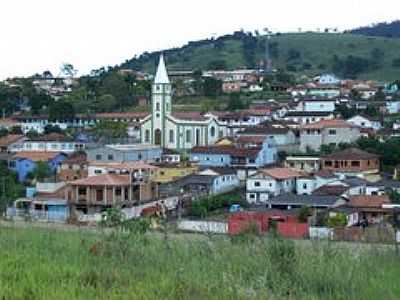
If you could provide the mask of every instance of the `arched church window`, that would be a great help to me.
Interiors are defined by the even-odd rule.
[[[192,134],[190,129],[186,130],[186,141],[187,143],[191,143],[191,134]]]
[[[156,111],[160,111],[160,104],[158,101],[156,104]]]
[[[169,143],[174,143],[174,130],[171,129],[169,132]]]
[[[145,142],[148,143],[150,142],[150,130],[147,129],[145,132]]]
[[[210,132],[211,137],[215,137],[215,132],[216,134],[215,129],[215,127],[213,127],[215,126],[211,127]]]

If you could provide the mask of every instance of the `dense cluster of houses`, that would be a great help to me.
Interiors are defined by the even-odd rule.
[[[389,137],[400,131],[400,125],[395,122],[392,128],[385,128],[381,120],[366,116],[361,108],[356,116],[345,120],[337,112],[338,105],[357,106],[360,101],[367,102],[380,88],[367,82],[343,81],[332,75],[320,76],[308,84],[286,88],[292,95],[292,101],[260,101],[246,110],[231,112],[172,112],[172,88],[162,57],[154,81],[151,113],[128,112],[78,115],[72,120],[51,121],[45,116],[20,116],[0,123],[6,129],[19,124],[24,134],[10,134],[0,139],[0,159],[6,162],[9,169],[15,172],[19,181],[27,186],[25,197],[16,200],[7,212],[10,217],[29,217],[33,219],[67,222],[73,220],[82,222],[99,219],[104,211],[112,207],[120,207],[128,217],[138,217],[150,207],[163,206],[169,210],[177,210],[184,200],[193,201],[202,197],[240,190],[251,207],[289,211],[306,206],[320,210],[346,213],[350,225],[380,223],[391,210],[388,190],[400,191],[400,181],[381,174],[379,156],[354,147],[347,147],[327,155],[320,155],[321,147],[351,144],[363,136]],[[93,141],[86,130],[103,119],[128,123],[128,135],[135,138],[135,143],[106,144]],[[205,75],[223,79],[226,91],[239,91],[243,85],[235,86],[237,82],[258,83],[256,74],[246,69],[239,72],[209,72]],[[387,101],[382,101],[382,113],[396,113],[400,111],[400,101],[394,101],[396,92],[392,87]],[[74,136],[58,133],[44,134],[45,127],[50,124],[64,129],[73,128],[78,133]],[[41,182],[31,176],[39,166],[47,165],[49,176]],[[364,100],[350,100],[349,95],[355,89]],[[28,137],[32,130],[40,135]],[[397,110],[394,103],[399,103]]]

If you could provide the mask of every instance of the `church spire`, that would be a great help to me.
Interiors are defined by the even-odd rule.
[[[164,60],[163,54],[161,54],[160,57],[158,66],[154,82],[156,84],[168,84],[170,83],[167,72]]]

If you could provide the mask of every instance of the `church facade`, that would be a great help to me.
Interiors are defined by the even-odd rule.
[[[152,87],[152,112],[141,123],[141,142],[145,144],[152,144],[159,145],[164,148],[178,150],[186,150],[198,146],[206,146],[214,144],[220,138],[227,135],[227,125],[211,114],[203,115],[197,112],[178,112],[174,113],[172,110],[172,85],[169,80],[163,56],[161,55],[155,78]]]

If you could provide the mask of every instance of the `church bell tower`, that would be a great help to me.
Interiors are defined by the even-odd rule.
[[[171,95],[172,91],[171,84],[169,80],[165,64],[163,55],[161,55],[159,61],[158,67],[152,88],[152,139],[153,143],[160,146],[165,147],[166,143],[166,116],[170,115],[172,106],[171,103]]]

